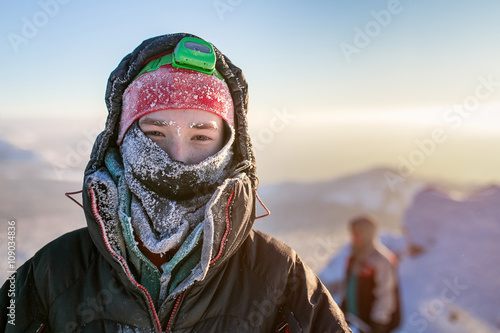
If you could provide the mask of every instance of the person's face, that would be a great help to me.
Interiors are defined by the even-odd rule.
[[[192,109],[180,109],[178,110],[164,110],[158,111],[145,115],[139,119],[138,125],[142,132],[154,142],[173,159],[188,164],[196,164],[219,151],[224,145],[224,120],[220,117],[209,112]]]
[[[359,228],[352,228],[351,231],[352,242],[354,247],[361,247],[365,242],[365,240],[361,231]]]

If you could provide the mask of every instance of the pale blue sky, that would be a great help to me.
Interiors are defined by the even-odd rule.
[[[267,109],[287,107],[298,112],[387,109],[394,110],[445,107],[458,102],[473,92],[480,76],[494,75],[500,82],[500,19],[500,3],[496,0],[464,1],[422,0],[380,1],[231,0],[187,1],[98,1],[59,0],[19,1],[7,0],[1,3],[0,15],[2,79],[0,87],[2,91],[1,117],[46,116],[53,114],[82,115],[101,115],[104,109],[103,98],[107,77],[121,59],[144,39],[160,34],[183,31],[195,33],[212,42],[242,68],[250,83],[252,110],[257,113]],[[368,46],[358,44],[358,53],[351,53],[349,62],[340,48],[341,42],[356,47],[357,31],[370,32]],[[375,21],[373,14],[392,9],[391,18],[385,17],[385,27]],[[500,103],[500,96],[496,94],[484,102],[490,104]],[[26,29],[32,23],[38,31]]]

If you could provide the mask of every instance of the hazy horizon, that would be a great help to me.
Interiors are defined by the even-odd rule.
[[[376,168],[392,168],[397,181],[403,181],[408,177],[413,177],[465,184],[487,185],[493,183],[500,184],[500,160],[494,153],[500,141],[500,133],[496,132],[488,113],[493,112],[496,107],[483,109],[482,118],[479,112],[476,119],[467,119],[467,126],[457,127],[453,124],[432,119],[432,114],[420,117],[418,122],[411,119],[415,112],[407,112],[406,117],[395,119],[381,117],[379,112],[375,118],[368,115],[354,118],[341,112],[315,113],[304,116],[285,109],[269,111],[266,118],[250,116],[250,131],[257,159],[258,174],[262,185],[289,182],[315,182],[324,181]],[[98,118],[65,119],[48,117],[37,119],[12,119],[0,125],[0,138],[9,142],[20,149],[33,151],[38,154],[52,167],[54,179],[69,179],[80,181],[96,135],[103,129],[105,116]]]

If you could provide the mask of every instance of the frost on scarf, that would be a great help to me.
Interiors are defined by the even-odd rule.
[[[171,159],[168,154],[146,136],[135,123],[128,131],[121,147],[126,181],[132,194],[131,210],[132,224],[135,232],[146,248],[154,253],[165,253],[180,246],[188,235],[204,218],[206,205],[212,196],[215,189],[226,179],[233,153],[231,149],[235,131],[231,130],[231,138],[220,151],[197,164],[190,165]]]

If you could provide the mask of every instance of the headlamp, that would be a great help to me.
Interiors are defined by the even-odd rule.
[[[193,37],[184,37],[177,45],[172,53],[169,53],[151,60],[147,63],[136,77],[148,72],[154,71],[162,66],[171,64],[172,67],[193,70],[209,75],[215,74],[219,79],[223,80],[223,77],[215,69],[216,58],[214,50],[211,44],[201,39]]]

